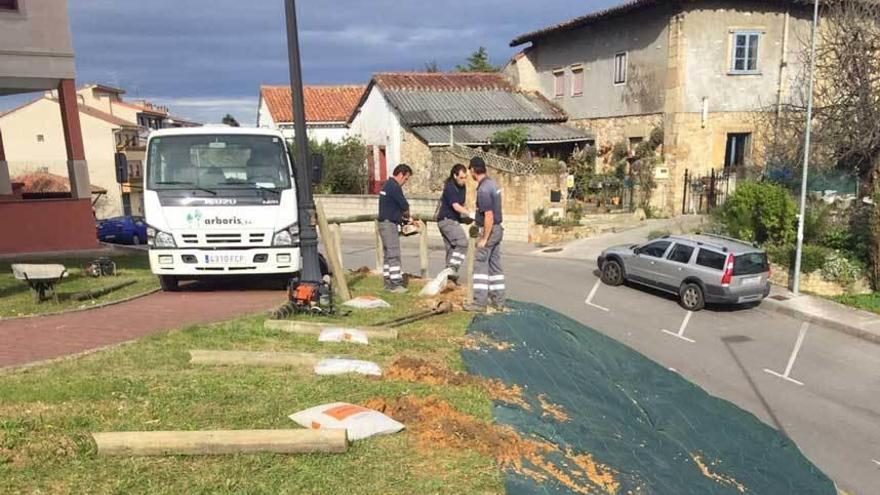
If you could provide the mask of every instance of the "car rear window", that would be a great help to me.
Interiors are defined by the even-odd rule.
[[[766,253],[754,252],[735,256],[734,261],[733,276],[762,274],[761,273],[768,271],[768,265]]]
[[[702,266],[714,269],[719,271],[723,270],[726,259],[726,255],[716,252],[701,248],[696,259],[696,264]]]

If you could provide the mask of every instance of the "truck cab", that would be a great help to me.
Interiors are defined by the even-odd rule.
[[[301,270],[300,245],[296,185],[284,138],[280,132],[264,129],[210,126],[159,130],[150,134],[147,144],[144,199],[151,270],[159,277],[163,290],[175,290],[181,280],[234,275],[272,276],[288,280]]]

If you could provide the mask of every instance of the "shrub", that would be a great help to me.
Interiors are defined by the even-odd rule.
[[[797,213],[796,203],[784,188],[774,183],[745,181],[738,184],[736,190],[720,208],[716,209],[716,220],[723,226],[725,233],[737,238],[762,244],[775,244],[782,245],[791,243],[794,239]]]
[[[341,143],[334,143],[327,140],[319,144],[312,142],[310,148],[312,152],[322,154],[324,158],[324,177],[322,182],[319,186],[319,192],[327,194],[362,194],[366,191],[368,179],[366,167],[364,166],[367,156],[367,149],[363,142],[357,137],[346,137]]]
[[[497,132],[490,137],[490,143],[494,146],[501,149],[509,156],[513,158],[519,158],[526,147],[526,142],[528,138],[528,131],[526,127],[520,125],[505,129]]]
[[[830,214],[831,210],[830,206],[822,203],[815,203],[806,208],[804,219],[804,241],[807,243],[822,243],[828,228]]]
[[[808,244],[803,246],[801,265],[801,273],[812,273],[822,268],[828,259],[831,251],[822,246]],[[786,245],[778,245],[768,246],[766,250],[771,263],[783,266],[793,271],[796,253],[796,247],[792,244]]]
[[[850,286],[859,278],[863,275],[864,269],[858,262],[849,259],[839,252],[833,252],[827,258],[821,269],[822,276],[826,281],[835,282],[843,286]]]
[[[534,211],[534,220],[537,225],[548,226],[573,226],[579,224],[579,220],[573,220],[569,218],[564,218],[548,214],[547,210],[543,208],[540,208]]]
[[[660,238],[666,236],[671,235],[671,232],[668,230],[653,230],[648,233],[648,240],[652,240]]]

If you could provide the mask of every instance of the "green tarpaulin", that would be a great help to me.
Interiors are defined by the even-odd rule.
[[[462,351],[469,373],[503,381],[507,386],[518,385],[529,408],[497,402],[493,411],[497,423],[510,426],[525,439],[559,447],[508,469],[506,483],[508,494],[620,493],[651,494],[835,494],[834,484],[802,455],[795,443],[734,404],[707,394],[704,390],[626,346],[564,316],[537,305],[514,303],[514,312],[474,318],[468,332],[478,341],[492,340],[512,344],[508,346],[487,345]]]

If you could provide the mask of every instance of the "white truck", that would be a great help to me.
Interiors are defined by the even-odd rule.
[[[151,271],[159,277],[163,291],[177,290],[179,281],[216,276],[251,275],[277,278],[285,283],[301,270],[300,243],[296,185],[283,135],[273,130],[214,126],[158,130],[150,134],[147,145],[144,191],[145,212]]]

